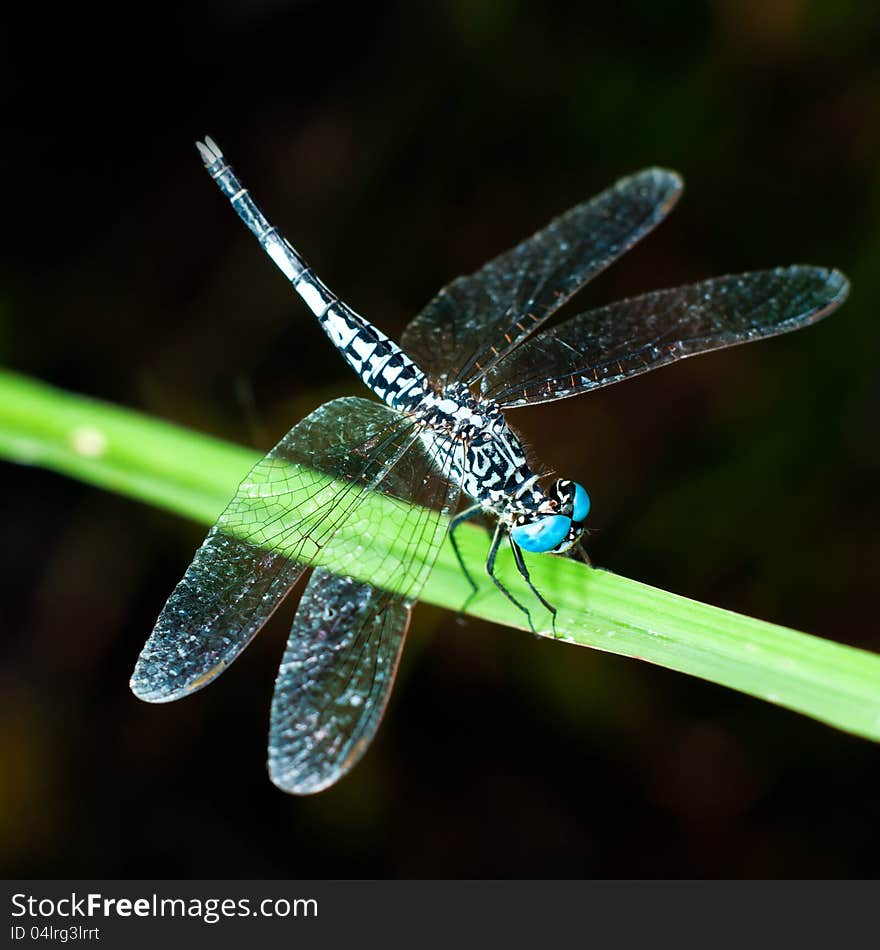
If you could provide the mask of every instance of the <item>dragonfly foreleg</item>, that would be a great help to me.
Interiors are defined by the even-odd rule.
[[[502,538],[506,531],[504,523],[499,521],[495,530],[486,563],[486,570],[495,585],[507,599],[525,614],[530,628],[533,633],[537,632],[532,621],[531,614],[527,607],[517,600],[494,573],[495,562]]]
[[[549,603],[532,582],[520,548],[508,535],[515,562],[520,574],[525,580],[529,588],[545,608],[550,612],[552,619],[552,631],[555,638],[556,636],[556,623],[557,609],[553,604]]]

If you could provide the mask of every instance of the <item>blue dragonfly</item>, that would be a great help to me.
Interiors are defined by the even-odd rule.
[[[558,308],[662,221],[680,197],[683,181],[673,172],[654,167],[623,179],[594,198],[569,210],[519,245],[443,288],[408,325],[399,345],[337,298],[262,213],[210,137],[197,144],[204,166],[235,210],[313,313],[339,352],[378,400],[350,397],[331,400],[297,423],[245,478],[167,602],[137,662],[130,688],[150,703],[176,700],[208,684],[234,661],[310,566],[313,570],[300,601],[275,684],[271,710],[268,763],[271,780],[287,793],[311,794],[333,785],[357,763],[371,741],[387,706],[412,610],[447,532],[471,587],[477,587],[459,552],[454,531],[464,520],[485,514],[496,520],[485,571],[532,625],[530,606],[515,598],[494,571],[500,545],[509,543],[517,568],[538,601],[555,617],[555,609],[531,583],[523,552],[581,556],[590,500],[584,487],[570,479],[550,479],[530,465],[504,411],[585,393],[693,355],[790,331],[819,320],[844,302],[849,284],[841,272],[820,267],[792,266],[723,277],[638,296],[591,310],[537,332]],[[461,494],[469,501],[456,514]]]

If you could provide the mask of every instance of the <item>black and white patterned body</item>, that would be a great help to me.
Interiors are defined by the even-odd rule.
[[[538,476],[529,467],[521,441],[507,423],[497,403],[474,397],[468,387],[461,383],[450,383],[438,393],[431,393],[420,404],[414,415],[426,426],[425,438],[451,447],[457,444],[459,450],[442,453],[446,461],[444,473],[481,507],[512,523],[517,514],[528,511],[550,510],[549,500],[537,484]]]
[[[238,214],[317,318],[320,324],[342,355],[366,385],[387,404],[402,411],[415,409],[431,390],[426,377],[396,343],[356,313],[331,292],[291,245],[265,217],[212,140],[207,139],[207,145],[198,145],[207,170]]]
[[[522,551],[560,553],[579,549],[590,500],[582,486],[563,478],[543,487],[503,414],[507,410],[587,392],[688,356],[792,330],[830,314],[846,297],[848,282],[837,270],[796,266],[721,278],[644,295],[580,314],[538,333],[541,326],[564,302],[659,223],[676,202],[683,184],[676,174],[652,168],[621,180],[474,272],[446,285],[406,328],[400,346],[339,300],[262,214],[210,138],[197,147],[210,174],[362,381],[381,401],[351,397],[329,401],[302,420],[247,474],[167,602],[137,662],[130,686],[138,697],[154,703],[174,700],[208,684],[233,662],[308,569],[313,568],[295,616],[273,694],[269,740],[269,773],[282,790],[305,795],[329,787],[355,765],[369,744],[385,711],[410,615],[447,533],[475,592],[477,588],[456,545],[455,530],[462,521],[485,511],[498,519],[485,565],[492,582],[532,620],[529,608],[512,596],[493,571],[499,545],[509,541],[516,567],[539,602],[556,613],[531,583]],[[474,503],[455,515],[460,492]]]

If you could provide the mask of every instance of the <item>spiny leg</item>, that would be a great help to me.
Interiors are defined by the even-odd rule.
[[[486,563],[486,569],[493,582],[506,598],[525,614],[530,628],[533,633],[537,633],[531,618],[530,611],[512,595],[494,573],[494,567],[497,554],[505,528],[503,523],[499,521],[495,530]]]
[[[508,535],[515,562],[520,574],[525,580],[529,588],[545,608],[550,612],[552,620],[552,627],[553,637],[557,636],[556,626],[557,608],[546,600],[537,588],[532,583],[529,572],[524,560],[521,549]]]
[[[461,524],[479,515],[483,509],[479,503],[460,512],[451,519],[448,531],[450,542],[461,569],[471,588],[471,592],[466,599],[459,611],[459,615],[464,613],[478,592],[478,587],[466,565],[460,551],[458,543],[455,537],[455,531]]]
[[[590,567],[594,566],[583,544],[579,542],[573,553],[572,558],[580,561]]]

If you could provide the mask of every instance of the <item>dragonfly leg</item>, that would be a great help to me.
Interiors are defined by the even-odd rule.
[[[511,594],[494,572],[495,561],[504,531],[504,524],[499,521],[494,533],[486,563],[486,570],[495,585],[507,599],[525,614],[530,628],[533,633],[537,632],[533,624],[530,611]]]
[[[577,547],[574,549],[573,558],[581,561],[590,567],[594,566],[585,548],[582,543],[578,543]]]
[[[550,612],[552,619],[552,631],[555,638],[557,635],[556,626],[557,608],[546,600],[537,588],[532,583],[529,572],[524,560],[521,549],[508,535],[515,562],[520,574],[525,580],[529,588],[545,608]]]
[[[461,524],[479,515],[482,510],[481,505],[477,504],[460,512],[451,519],[449,527],[449,536],[450,542],[459,564],[472,590],[461,611],[466,610],[471,601],[478,591],[478,587],[466,565],[460,551],[458,543],[455,537],[455,532]]]

